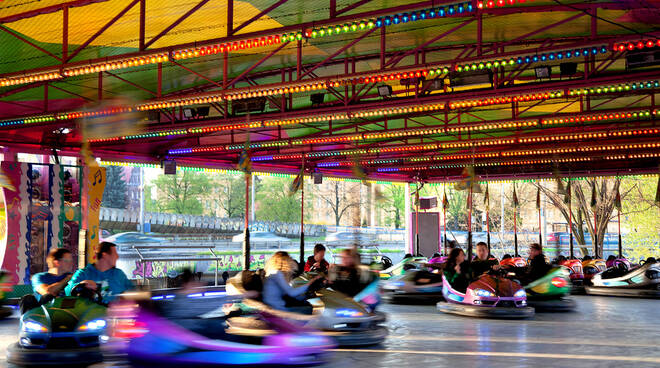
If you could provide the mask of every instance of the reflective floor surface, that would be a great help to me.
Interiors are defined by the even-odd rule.
[[[660,300],[575,296],[578,307],[575,312],[558,314],[537,314],[533,319],[520,321],[476,319],[438,313],[434,306],[383,305],[382,310],[388,314],[390,335],[385,343],[367,348],[353,349],[339,349],[333,353],[327,367],[448,367],[580,367],[660,367]],[[6,346],[16,341],[18,323],[16,318],[0,321],[0,364],[6,364],[4,357]],[[127,367],[121,363],[103,363],[97,367]]]

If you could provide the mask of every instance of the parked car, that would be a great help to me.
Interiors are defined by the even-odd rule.
[[[333,233],[326,234],[325,241],[326,243],[353,244],[364,245],[376,243],[377,239],[377,235],[375,234],[352,232],[337,232]]]
[[[291,239],[279,236],[271,232],[263,231],[250,231],[250,243],[252,244],[259,243],[257,244],[268,243],[290,243]],[[244,233],[240,233],[232,237],[232,242],[238,243],[242,243],[244,240]]]
[[[136,232],[126,232],[124,233],[119,233],[108,237],[102,240],[117,244],[118,252],[121,253],[133,252],[134,251],[130,248],[135,245],[159,245],[165,243],[166,239],[162,238],[154,237],[147,234]]]

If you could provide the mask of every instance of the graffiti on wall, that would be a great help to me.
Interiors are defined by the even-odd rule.
[[[175,262],[153,261],[142,262],[135,260],[129,275],[133,278],[141,277],[152,278],[164,277],[168,275],[168,270],[178,270],[187,267],[196,272],[215,272],[216,266],[216,261]],[[238,271],[242,269],[240,255],[225,255],[219,257],[218,264],[218,272],[231,271]],[[252,269],[257,268],[263,268],[266,260],[266,255],[262,254],[259,254],[250,256],[250,265]]]

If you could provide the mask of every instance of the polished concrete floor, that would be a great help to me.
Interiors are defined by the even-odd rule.
[[[327,367],[451,367],[580,367],[660,367],[660,300],[655,300],[576,296],[577,312],[558,314],[537,314],[533,319],[522,321],[490,320],[445,315],[437,312],[433,306],[384,305],[382,310],[388,313],[390,335],[384,344],[362,349],[343,349],[334,352]],[[16,340],[17,322],[15,318],[0,322],[0,364],[4,363],[4,348]],[[101,367],[122,366],[121,364],[102,364]]]

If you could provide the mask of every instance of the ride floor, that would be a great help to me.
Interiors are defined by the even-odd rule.
[[[577,311],[572,313],[548,313],[538,314],[532,319],[519,321],[478,319],[442,314],[436,311],[435,306],[382,305],[382,310],[388,314],[389,337],[383,344],[366,348],[354,349],[341,349],[334,351],[326,367],[450,367],[575,367],[660,367],[660,350],[657,345],[660,340],[660,323],[657,300],[577,296]],[[5,356],[6,346],[16,341],[18,322],[17,318],[0,321],[0,365],[6,365]],[[112,363],[108,362],[94,366],[100,368],[129,366],[120,362]]]

